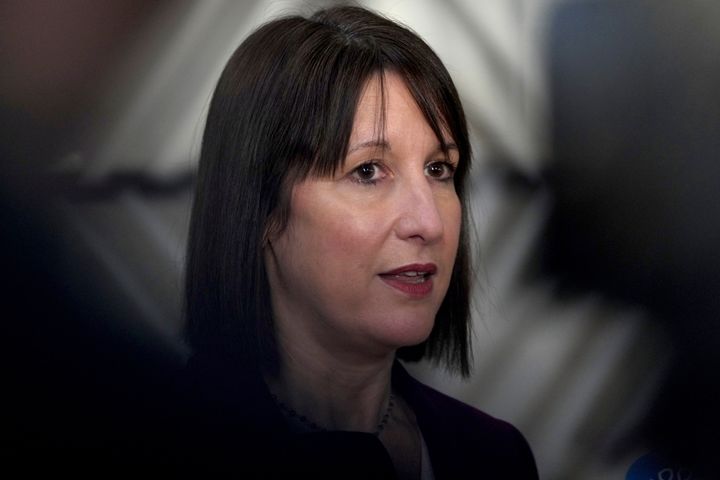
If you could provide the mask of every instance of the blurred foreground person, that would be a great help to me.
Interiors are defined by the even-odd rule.
[[[644,306],[654,321],[653,328],[663,332],[671,347],[657,354],[656,364],[670,366],[643,420],[620,450],[626,452],[632,444],[656,452],[668,464],[692,467],[696,478],[718,478],[717,434],[720,429],[720,379],[716,372],[720,362],[720,202],[720,87],[720,5],[716,2],[652,2],[634,0],[623,2],[572,2],[558,7],[552,26],[551,82],[553,94],[555,162],[551,177],[555,206],[547,238],[547,267],[566,279],[565,285],[601,292],[632,305]]]

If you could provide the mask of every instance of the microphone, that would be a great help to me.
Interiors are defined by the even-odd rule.
[[[650,452],[637,459],[630,467],[625,478],[627,480],[702,480],[702,478],[695,475],[693,471],[686,466],[677,462],[672,461],[655,452]]]

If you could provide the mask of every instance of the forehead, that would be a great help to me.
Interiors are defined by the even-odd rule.
[[[444,139],[437,138],[404,80],[397,72],[385,72],[380,74],[375,74],[366,82],[359,99],[355,113],[350,141],[350,148],[355,142],[367,140],[382,140],[407,127],[409,123],[418,128],[429,131],[436,140],[445,144],[453,142],[452,135],[446,128],[442,128]]]

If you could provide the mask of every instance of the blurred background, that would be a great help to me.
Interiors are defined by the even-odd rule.
[[[720,3],[702,0],[447,0],[377,0],[359,2],[410,26],[436,50],[456,82],[469,120],[475,153],[471,207],[476,230],[475,369],[468,382],[422,364],[410,366],[416,375],[437,388],[517,425],[532,444],[542,479],[622,479],[636,460],[651,451],[672,462],[717,471],[720,344],[720,209],[717,194],[720,184]],[[190,353],[182,338],[181,286],[184,251],[196,164],[207,105],[216,80],[233,50],[257,25],[280,14],[307,13],[336,1],[130,0],[3,1],[0,5],[0,182],[4,323],[3,364],[9,368],[8,421],[24,434],[8,442],[29,442],[49,425],[72,431],[75,419],[88,413],[106,424],[113,415],[99,407],[109,398],[138,403],[154,398],[156,412],[162,412],[162,398],[151,393]],[[131,436],[133,431],[120,418],[113,427]],[[120,376],[137,387],[119,392]]]

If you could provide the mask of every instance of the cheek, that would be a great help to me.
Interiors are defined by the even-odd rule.
[[[353,278],[357,280],[358,274],[373,268],[375,257],[380,247],[379,242],[379,232],[381,227],[372,219],[348,212],[334,210],[323,212],[305,225],[305,229],[308,233],[307,237],[313,244],[309,246],[313,251],[318,262],[334,277],[333,281],[341,281]]]
[[[309,249],[324,252],[332,252],[337,255],[356,257],[355,262],[363,261],[363,250],[372,248],[382,227],[379,223],[380,216],[371,212],[363,205],[346,199],[332,190],[326,191],[322,189],[315,191],[304,186],[297,190],[294,199],[295,214],[293,220],[295,230]],[[328,255],[324,260],[331,260]]]
[[[289,228],[286,244],[292,251],[294,262],[301,262],[306,270],[319,280],[323,288],[330,289],[335,286],[366,283],[367,273],[372,271],[379,251],[382,245],[382,236],[383,226],[377,221],[380,217],[360,208],[349,208],[340,202],[306,202],[307,198],[297,197],[296,209]]]
[[[453,258],[458,247],[460,234],[462,223],[462,206],[457,196],[453,195],[453,198],[449,198],[443,205],[443,212],[444,224],[446,235],[446,243],[448,250],[452,252]]]

